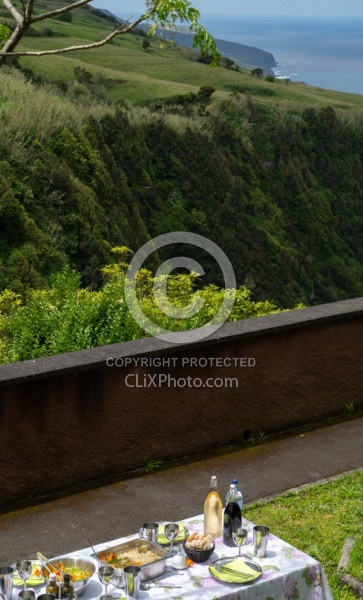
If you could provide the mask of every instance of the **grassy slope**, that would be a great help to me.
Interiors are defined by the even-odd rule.
[[[235,72],[220,68],[212,69],[207,66],[187,60],[183,57],[177,48],[166,45],[161,48],[158,39],[154,39],[150,50],[146,52],[142,48],[142,39],[134,35],[125,35],[116,39],[113,44],[101,48],[55,56],[34,58],[23,58],[22,63],[40,74],[46,73],[48,77],[56,79],[73,77],[73,67],[79,65],[94,73],[100,73],[108,79],[120,80],[120,83],[109,86],[107,94],[114,100],[127,100],[138,103],[166,97],[180,93],[197,92],[200,86],[211,85],[215,87],[218,95],[226,95],[232,91],[234,86],[251,88],[252,95],[257,101],[265,103],[274,103],[284,100],[294,101],[318,105],[363,106],[363,96],[359,95],[325,90],[299,83],[286,85],[285,81],[277,80],[273,83],[253,78],[248,71]],[[99,39],[100,34],[107,34],[113,27],[109,21],[94,15],[87,9],[78,9],[72,12],[74,16],[71,24],[53,20],[42,22],[38,27],[49,25],[53,31],[63,33],[62,37],[25,37],[20,48],[28,50],[43,50],[91,42]],[[42,11],[53,8],[56,3],[42,2]],[[272,92],[272,96],[264,95]]]
[[[352,600],[356,597],[348,588],[341,585],[337,575],[337,568],[345,538],[361,532],[363,509],[362,495],[363,487],[363,474],[360,470],[355,473],[342,477],[335,481],[331,481],[327,484],[308,487],[298,493],[287,493],[266,504],[257,504],[247,507],[244,514],[247,518],[255,523],[268,525],[273,533],[321,562],[327,575],[333,594],[334,600]]]

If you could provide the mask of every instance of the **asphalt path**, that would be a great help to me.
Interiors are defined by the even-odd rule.
[[[363,468],[363,418],[356,418],[351,420],[300,433],[234,452],[208,458],[77,494],[0,516],[0,565],[5,566],[24,558],[36,558],[36,552],[40,551],[48,557],[54,557],[87,546],[86,536],[96,545],[137,531],[145,521],[174,521],[203,513],[204,500],[208,492],[210,475],[217,475],[219,492],[223,501],[232,478],[237,476],[246,503],[275,495],[287,490]]]

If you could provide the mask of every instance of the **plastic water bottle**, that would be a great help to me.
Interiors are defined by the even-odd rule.
[[[240,508],[242,514],[243,504],[243,496],[241,491],[238,485],[238,481],[237,479],[233,479],[231,483],[235,485],[237,500],[237,502]]]

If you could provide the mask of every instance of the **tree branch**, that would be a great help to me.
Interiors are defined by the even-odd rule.
[[[31,21],[32,14],[34,5],[34,0],[28,0],[28,1],[25,12],[25,17],[26,21]]]
[[[145,15],[144,15],[126,27],[127,21],[121,25],[121,26],[106,37],[100,41],[91,43],[92,44],[73,46],[59,49],[44,51],[26,51],[12,52],[0,51],[0,57],[5,56],[38,56],[59,54],[72,51],[81,50],[87,50],[87,49],[100,47],[108,43],[112,39],[118,35],[127,33],[134,28],[145,19]]]
[[[3,0],[3,3],[5,7],[11,14],[16,21],[16,22],[20,24],[23,20],[23,18],[19,11],[15,8],[10,0]]]
[[[31,23],[33,23],[50,18],[52,18],[70,11],[74,10],[75,8],[83,6],[90,3],[92,0],[78,0],[78,1],[67,5],[61,8],[45,13],[38,15],[32,17]]]

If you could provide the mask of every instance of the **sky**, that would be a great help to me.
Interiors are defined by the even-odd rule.
[[[363,0],[302,0],[299,2],[296,0],[191,0],[191,4],[199,10],[202,14],[209,15],[213,14],[230,15],[258,15],[295,16],[356,17],[363,17]],[[142,0],[94,0],[93,6],[107,9],[116,14],[123,16],[139,16],[143,11],[145,5]]]

